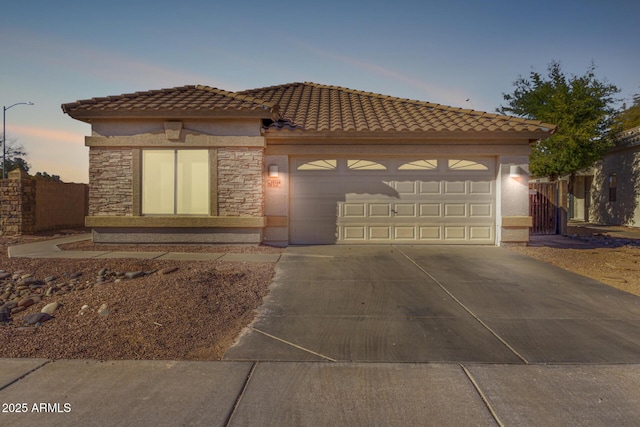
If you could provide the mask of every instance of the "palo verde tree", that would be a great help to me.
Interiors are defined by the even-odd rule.
[[[595,77],[595,64],[591,64],[583,76],[567,76],[562,70],[559,62],[554,61],[549,64],[547,77],[533,70],[527,78],[520,77],[514,82],[515,90],[510,94],[502,94],[507,105],[498,107],[498,112],[558,125],[556,132],[546,140],[540,141],[534,146],[530,159],[531,174],[540,177],[549,177],[553,180],[560,176],[569,175],[569,191],[571,192],[575,173],[590,167],[611,147],[617,130],[614,105],[617,100],[614,96],[620,90],[615,86]]]

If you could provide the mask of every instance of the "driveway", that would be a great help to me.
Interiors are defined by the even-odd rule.
[[[418,362],[453,362],[515,364],[600,364],[640,363],[640,298],[617,290],[592,280],[498,247],[406,246],[314,246],[288,248],[278,264],[272,288],[255,320],[225,356],[225,360],[292,361]]]

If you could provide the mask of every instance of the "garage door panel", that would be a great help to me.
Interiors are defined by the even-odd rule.
[[[467,235],[465,226],[444,226],[444,241],[451,240],[466,240]]]
[[[442,241],[441,226],[420,226],[419,229],[419,237],[421,241]]]
[[[430,182],[421,181],[419,185],[421,195],[437,195],[441,194],[441,181],[428,181]]]
[[[343,240],[347,241],[351,241],[355,240],[358,241],[366,241],[366,226],[342,226],[343,234]]]
[[[484,170],[448,170],[446,160],[440,160],[440,168],[419,172],[398,170],[397,165],[402,163],[397,160],[376,160],[377,164],[383,165],[387,170],[349,170],[346,166],[348,161],[337,159],[338,169],[310,173],[293,169],[291,184],[291,202],[290,239],[292,243],[410,243],[437,244],[495,244],[495,185],[493,167],[488,167]],[[482,164],[491,165],[494,159],[484,159]]]
[[[408,181],[406,182],[394,182],[394,187],[397,192],[402,195],[417,194],[416,191],[416,182],[414,181]]]
[[[493,194],[492,182],[488,181],[469,181],[469,194],[474,195],[489,195]]]
[[[391,216],[391,207],[389,203],[370,203],[369,206],[369,216],[373,218],[379,217],[390,218]]]
[[[470,217],[476,218],[481,217],[487,217],[492,218],[492,205],[489,203],[470,203],[469,206]]]
[[[469,236],[470,240],[487,240],[492,238],[492,226],[469,226]]]
[[[420,203],[419,206],[420,217],[425,217],[430,218],[441,217],[441,203]]]
[[[362,203],[343,203],[342,206],[343,217],[348,218],[356,217],[359,218],[365,218],[367,209],[366,204]]]
[[[395,203],[394,206],[394,213],[396,217],[416,217],[416,203],[405,204]]]
[[[444,213],[445,217],[465,217],[467,211],[465,203],[444,203]]]
[[[375,241],[386,241],[390,240],[392,235],[391,231],[391,227],[387,226],[370,226],[369,229],[369,239]]]
[[[445,188],[444,195],[453,195],[457,196],[467,194],[466,187],[467,187],[466,182],[444,181],[444,190]]]
[[[416,227],[412,226],[395,226],[394,229],[394,238],[397,240],[412,240],[410,241],[416,240]]]

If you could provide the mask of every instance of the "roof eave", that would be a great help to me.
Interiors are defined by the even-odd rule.
[[[120,111],[116,110],[106,111],[88,111],[84,110],[74,111],[65,110],[63,105],[63,111],[74,119],[89,123],[93,120],[98,119],[103,120],[158,119],[269,119],[273,116],[273,111],[260,109],[250,110],[153,110],[149,111],[141,110],[137,111],[127,110]]]
[[[426,141],[482,141],[493,142],[517,141],[527,144],[550,137],[551,132],[547,130],[531,131],[475,131],[471,130],[459,131],[417,131],[405,132],[383,131],[317,131],[282,129],[268,129],[263,133],[270,141],[288,143],[292,141],[303,144],[321,140],[344,141],[352,141],[356,143],[360,141],[386,143],[397,140],[410,141],[414,143],[420,143]]]

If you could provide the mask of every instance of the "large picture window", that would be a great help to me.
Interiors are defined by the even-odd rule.
[[[142,157],[142,215],[174,215],[178,214],[191,215],[208,215],[210,206],[209,199],[209,150],[144,150]]]

